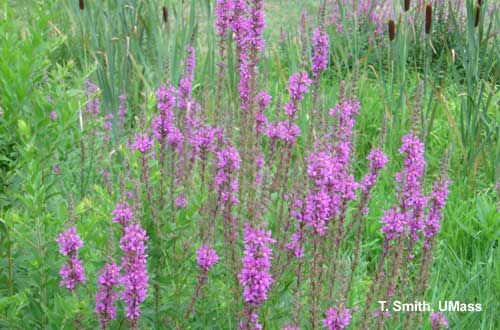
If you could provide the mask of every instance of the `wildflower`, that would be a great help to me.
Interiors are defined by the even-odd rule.
[[[282,329],[283,330],[299,330],[301,329],[297,326],[294,326],[290,324],[285,324]]]
[[[190,107],[192,102],[192,86],[194,78],[195,60],[196,55],[194,47],[190,43],[186,47],[187,57],[184,64],[184,73],[180,81],[179,86],[179,94],[178,105],[179,109],[185,111],[189,111],[188,107]],[[186,119],[191,114],[186,113]]]
[[[198,249],[197,254],[197,264],[203,272],[208,272],[212,267],[215,264],[219,261],[219,258],[216,252],[212,249],[210,249],[207,245],[203,245]]]
[[[146,135],[142,135],[136,134],[135,136],[135,140],[133,144],[133,147],[141,153],[144,154],[148,153],[152,148],[153,147],[153,143],[151,139]]]
[[[439,312],[432,312],[430,316],[430,318],[432,325],[432,330],[440,330],[444,328],[447,329],[449,328],[449,325],[443,313]]]
[[[443,217],[442,211],[446,203],[449,191],[448,187],[449,183],[448,178],[444,178],[440,180],[435,182],[430,197],[431,204],[424,224],[423,233],[425,237],[424,247],[428,248],[431,240],[436,236],[439,231],[440,227],[440,223]]]
[[[57,119],[57,113],[55,111],[51,111],[53,112],[50,112],[49,116],[52,121],[56,121]]]
[[[120,120],[120,126],[122,127],[124,126],[127,114],[126,95],[127,94],[122,94],[119,96],[120,102],[118,111],[118,115]]]
[[[125,228],[123,236],[120,241],[120,248],[125,254],[122,258],[122,264],[125,274],[122,278],[122,282],[124,289],[122,297],[126,305],[126,317],[135,321],[141,315],[140,304],[146,299],[149,279],[146,267],[146,260],[147,256],[145,253],[147,247],[145,243],[148,239],[146,232],[139,224],[131,224]]]
[[[83,247],[83,242],[79,236],[76,231],[76,227],[69,227],[65,232],[60,233],[56,241],[59,245],[59,250],[62,255],[67,256],[74,256],[81,247]]]
[[[419,239],[417,232],[423,228],[423,221],[422,216],[428,201],[428,197],[424,195],[421,182],[425,170],[424,145],[415,134],[412,132],[402,138],[403,143],[398,152],[405,154],[404,167],[402,171],[396,174],[396,182],[400,183],[401,187],[399,192],[401,195],[401,208],[404,212],[407,225],[410,231],[410,239],[414,242]]]
[[[215,13],[216,17],[215,25],[217,33],[221,38],[225,36],[231,23],[232,17],[232,13],[234,9],[234,0],[217,0],[216,3]]]
[[[100,102],[98,96],[97,98],[98,91],[98,87],[96,84],[89,82],[91,81],[86,80],[84,83],[84,87],[87,93],[87,103],[85,106],[84,111],[93,115],[94,119],[100,111]]]
[[[134,216],[133,211],[129,204],[126,202],[122,203],[118,203],[115,207],[115,208],[112,212],[113,216],[112,220],[113,222],[121,224],[123,228],[127,227]]]
[[[319,27],[314,31],[313,38],[313,51],[312,68],[315,85],[319,83],[318,80],[321,72],[326,69],[328,64],[329,42],[329,35]]]
[[[405,232],[405,227],[406,223],[404,215],[400,213],[395,211],[393,208],[389,210],[385,211],[383,216],[381,220],[382,226],[381,230],[385,235],[386,242],[398,240]]]
[[[74,290],[77,283],[85,283],[86,279],[84,273],[84,269],[81,260],[78,259],[78,250],[83,246],[83,242],[80,238],[76,231],[76,227],[69,227],[65,232],[60,233],[56,241],[59,245],[59,250],[61,254],[68,257],[67,262],[61,268],[59,274],[62,278],[60,285],[65,287],[70,290]]]
[[[265,127],[267,124],[268,120],[264,113],[272,99],[272,98],[264,89],[257,94],[257,100],[258,110],[256,114],[256,131],[261,135],[264,131]]]
[[[373,149],[370,153],[367,158],[370,163],[369,170],[369,174],[364,177],[361,183],[362,190],[367,191],[371,189],[375,183],[379,175],[380,170],[384,168],[386,163],[387,163],[388,159],[382,151],[378,149]]]
[[[187,200],[184,194],[182,193],[180,193],[177,198],[176,197],[175,203],[178,209],[179,208],[185,208],[187,205]]]
[[[120,268],[115,264],[106,264],[100,272],[98,280],[98,291],[96,295],[96,302],[95,311],[99,318],[100,324],[102,329],[105,329],[108,322],[112,320],[116,319],[116,308],[115,303],[119,296],[116,290],[117,287],[120,283]]]
[[[350,323],[352,317],[349,308],[329,308],[326,313],[326,317],[323,321],[324,325],[327,330],[342,330],[346,328]]]
[[[246,304],[245,309],[245,321],[240,323],[240,330],[247,330],[262,329],[262,326],[258,322],[257,308],[267,299],[267,295],[273,282],[273,279],[270,273],[271,265],[272,250],[269,245],[276,242],[271,236],[271,232],[264,229],[259,229],[253,228],[247,223],[243,232],[245,250],[243,260],[243,268],[238,276],[241,284],[244,289],[243,296]]]
[[[270,274],[272,249],[268,246],[276,241],[271,236],[271,232],[264,229],[254,229],[247,223],[244,230],[244,242],[245,250],[243,260],[243,267],[239,275],[239,279],[244,288],[243,296],[246,303],[251,305],[258,306],[267,299],[267,294],[274,280]]]
[[[310,86],[312,82],[309,78],[307,72],[303,71],[304,72],[293,74],[289,79],[289,84],[288,88],[290,97],[290,102],[285,105],[285,113],[288,117],[293,118],[298,110],[298,103],[303,99],[305,94],[308,90],[308,86]]]
[[[219,193],[221,198],[220,202],[228,201],[232,204],[238,203],[239,201],[236,195],[238,191],[238,181],[232,174],[240,168],[241,160],[237,151],[234,147],[230,146],[219,150],[216,154],[216,160],[217,172],[215,178],[215,183],[216,189]]]
[[[77,257],[73,257],[68,259],[67,263],[61,267],[59,274],[62,279],[59,285],[65,287],[70,290],[75,290],[77,283],[85,283],[86,279],[84,273],[84,269],[81,261]]]

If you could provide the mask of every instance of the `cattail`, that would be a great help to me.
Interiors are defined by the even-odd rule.
[[[480,1],[479,1],[477,6],[476,7],[475,25],[473,26],[478,27],[480,19],[481,7]]]
[[[410,0],[405,0],[404,3],[404,10],[405,12],[409,11],[410,7]]]
[[[482,4],[482,0],[478,0],[477,3],[480,7]]]
[[[85,4],[84,0],[79,0],[79,6],[81,10],[84,10],[85,8]]]
[[[431,32],[432,18],[432,6],[431,4],[427,4],[426,6],[425,21],[425,33],[428,34]]]
[[[167,24],[168,22],[168,10],[166,6],[163,6],[162,9],[162,14],[164,23]]]
[[[388,24],[389,36],[390,41],[393,41],[395,38],[396,31],[395,30],[395,22],[393,20],[389,20]]]

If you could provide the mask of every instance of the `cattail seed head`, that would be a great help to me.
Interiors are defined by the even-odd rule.
[[[404,10],[405,12],[409,11],[410,7],[410,0],[405,0],[404,3]]]
[[[395,24],[394,20],[389,20],[388,24],[389,36],[389,40],[392,41],[395,39],[395,35],[396,33],[395,28]]]
[[[79,0],[79,8],[82,10],[86,9],[85,8],[85,4],[84,0]]]
[[[431,32],[432,20],[432,6],[431,4],[427,4],[426,6],[425,19],[425,33],[428,34]]]
[[[168,22],[168,10],[166,6],[163,6],[162,9],[162,14],[164,23],[167,24]]]
[[[481,7],[480,2],[476,7],[476,8],[475,25],[473,26],[478,27],[480,20]]]

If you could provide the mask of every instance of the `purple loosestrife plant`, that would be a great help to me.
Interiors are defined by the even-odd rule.
[[[217,254],[214,250],[210,248],[206,245],[202,245],[197,251],[197,259],[196,259],[198,267],[200,268],[202,272],[208,272],[212,267],[214,265],[219,261],[219,258]]]
[[[232,146],[223,144],[215,153],[214,163],[216,170],[214,181],[215,190],[217,193],[217,206],[222,208],[222,213],[224,220],[224,231],[225,253],[229,260],[229,264],[236,278],[238,272],[237,257],[237,244],[240,226],[237,216],[234,213],[235,206],[240,202],[237,195],[239,190],[239,183],[237,177],[240,167],[241,160],[238,151]]]
[[[445,176],[442,179],[435,182],[430,197],[430,205],[429,210],[424,222],[423,232],[424,240],[424,244],[423,242],[424,249],[429,249],[432,243],[440,229],[441,225],[440,223],[443,217],[442,213],[448,197],[449,191],[449,181]]]
[[[210,270],[214,265],[218,263],[219,257],[215,251],[216,250],[211,249],[208,245],[204,244],[197,250],[196,254],[197,256],[196,261],[197,265],[200,270],[198,277],[198,282],[194,291],[191,302],[184,316],[184,320],[187,320],[190,315],[194,309],[195,304],[197,300],[200,296],[202,291],[203,286],[208,280],[208,274]]]
[[[118,203],[115,207],[115,208],[112,212],[113,217],[112,220],[113,222],[118,223],[124,228],[128,226],[132,220],[134,215],[132,207],[126,202],[122,202],[124,203]]]
[[[126,317],[131,320],[131,325],[134,330],[138,325],[138,319],[141,314],[140,304],[146,299],[148,287],[149,287],[148,281],[149,279],[146,267],[147,257],[145,253],[147,248],[146,244],[148,237],[145,230],[138,224],[133,223],[125,227],[124,234],[120,241],[120,248],[124,253],[121,266],[124,271],[124,275],[121,280],[124,290],[122,293],[122,298],[126,305]]]
[[[87,104],[86,104],[84,109],[85,113],[91,114],[95,120],[100,111],[100,101],[98,97],[97,98],[98,92],[99,90],[97,85],[87,80],[84,83],[84,87],[86,91],[87,95]]]
[[[250,330],[257,329],[262,329],[257,319],[257,311],[260,306],[267,298],[268,293],[273,283],[273,279],[270,273],[271,266],[272,250],[270,245],[276,241],[271,237],[271,232],[267,230],[253,228],[248,222],[245,227],[243,235],[245,248],[243,260],[243,267],[239,275],[240,284],[243,286],[243,296],[246,304],[245,309],[245,320],[240,323],[240,329]]]
[[[106,264],[100,272],[98,279],[98,291],[96,294],[96,302],[95,311],[99,318],[101,329],[105,329],[109,321],[116,319],[117,309],[115,304],[119,297],[119,293],[117,291],[117,287],[121,284],[120,278],[121,280],[120,268],[115,264]]]
[[[75,289],[77,284],[80,283],[84,284],[86,281],[82,261],[78,259],[78,250],[83,246],[83,242],[80,238],[76,231],[76,227],[70,227],[59,235],[56,241],[59,245],[59,252],[63,255],[68,257],[67,261],[61,268],[59,273],[62,279],[60,285],[65,287],[71,291]]]
[[[325,329],[330,330],[344,330],[350,323],[352,317],[349,308],[331,308],[327,310],[325,319],[323,319],[323,323],[325,327]]]
[[[291,325],[292,324],[287,324],[283,326],[282,330],[300,330],[300,327]]]
[[[431,326],[432,326],[432,330],[438,330],[449,329],[449,325],[443,313],[439,312],[432,312],[430,316]]]
[[[329,37],[328,33],[324,31],[319,27],[314,31],[312,40],[313,42],[312,70],[313,74],[314,84],[317,85],[319,84],[319,79],[322,71],[326,69],[328,64],[329,48]]]

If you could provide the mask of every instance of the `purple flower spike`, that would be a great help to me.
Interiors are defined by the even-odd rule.
[[[61,233],[56,240],[57,243],[59,243],[59,250],[62,255],[67,256],[72,256],[76,254],[78,249],[79,249],[83,246],[83,242],[80,238],[76,231],[76,227],[70,227],[65,231]]]
[[[115,303],[119,296],[118,292],[116,291],[117,287],[120,283],[120,268],[115,264],[106,264],[100,272],[98,280],[98,291],[96,295],[96,302],[95,311],[99,318],[101,329],[106,329],[106,326],[109,321],[116,319],[116,308]]]
[[[128,226],[134,215],[132,209],[128,203],[124,202],[125,203],[118,203],[115,208],[112,212],[113,216],[112,221],[116,223],[119,223],[124,227]]]
[[[432,330],[437,330],[448,329],[449,327],[449,325],[443,313],[439,312],[432,312],[430,316],[430,318],[432,325]]]
[[[318,82],[321,72],[325,70],[328,64],[329,44],[329,37],[328,33],[324,31],[319,27],[314,31],[313,38],[313,49],[312,68],[315,85],[319,83]]]
[[[369,169],[369,173],[363,179],[361,183],[361,187],[363,191],[369,191],[375,184],[380,172],[385,166],[388,161],[387,157],[381,150],[377,149],[373,149],[370,153],[367,158],[370,162]]]
[[[146,299],[147,293],[149,276],[147,275],[146,262],[147,255],[145,253],[147,247],[145,243],[148,239],[146,232],[139,224],[131,224],[125,228],[124,235],[120,241],[120,248],[125,254],[122,258],[122,267],[125,273],[121,280],[124,287],[122,294],[122,298],[126,305],[126,317],[135,321],[141,315],[140,304]]]
[[[79,282],[83,284],[87,281],[84,274],[84,269],[81,261],[77,257],[73,257],[68,260],[66,264],[61,267],[59,274],[61,276],[62,280],[59,285],[65,287],[70,290],[74,290]]]
[[[324,325],[327,330],[344,330],[350,323],[352,317],[349,308],[330,308],[326,313],[326,317],[323,321]]]
[[[288,87],[290,98],[290,102],[285,105],[285,114],[291,118],[293,118],[298,110],[298,104],[304,97],[304,96],[308,91],[308,86],[310,86],[312,82],[309,78],[306,71],[300,73],[296,73],[290,77],[289,82],[289,87]]]
[[[247,223],[244,232],[244,240],[245,250],[243,260],[243,267],[239,276],[240,283],[244,288],[244,298],[246,303],[251,305],[258,306],[267,299],[267,294],[274,280],[270,274],[272,249],[268,246],[276,241],[271,236],[271,232],[263,229],[254,229]]]
[[[135,140],[133,144],[133,147],[141,153],[144,154],[148,153],[152,148],[153,144],[152,140],[147,136],[146,135],[142,135],[136,134],[135,136]]]
[[[212,249],[205,245],[203,245],[198,249],[197,254],[197,264],[204,272],[208,272],[212,267],[215,264],[219,261],[219,258],[216,252]]]

